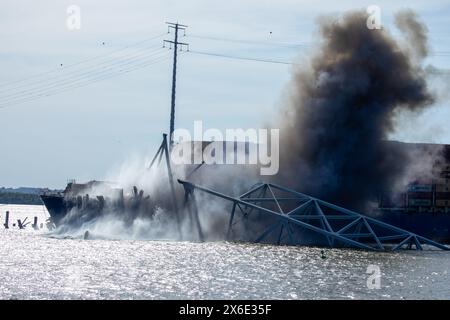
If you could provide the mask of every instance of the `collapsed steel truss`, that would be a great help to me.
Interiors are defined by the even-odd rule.
[[[348,247],[381,251],[390,250],[394,251],[402,248],[422,250],[424,244],[444,250],[450,250],[447,246],[375,219],[278,185],[270,183],[258,183],[247,192],[238,197],[234,197],[182,180],[178,180],[184,187],[186,201],[191,201],[196,212],[197,207],[194,195],[194,190],[198,190],[206,193],[232,202],[232,206],[227,234],[229,238],[237,210],[245,217],[253,213],[264,214],[271,221],[264,231],[253,240],[259,242],[265,241],[277,231],[279,232],[276,238],[278,244],[284,243],[294,245],[300,243],[301,230],[308,231],[323,239],[326,245],[333,247]],[[198,235],[203,238],[201,227],[197,220]],[[195,217],[199,213],[195,212]]]

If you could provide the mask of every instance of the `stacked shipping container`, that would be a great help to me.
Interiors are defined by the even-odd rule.
[[[433,186],[432,181],[421,181],[418,183],[410,184],[407,191],[406,195],[407,203],[407,207],[431,207],[433,202]]]
[[[443,171],[441,173],[441,177],[437,179],[435,186],[435,206],[439,208],[445,208],[450,207],[450,167],[448,164]]]
[[[393,195],[385,195],[381,197],[379,204],[379,208],[402,208],[408,211],[425,210],[435,212],[450,212],[450,164],[442,171],[439,178],[427,181],[419,181],[409,185],[406,192]]]

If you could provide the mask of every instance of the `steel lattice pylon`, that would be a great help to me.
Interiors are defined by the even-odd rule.
[[[233,222],[238,211],[245,217],[253,213],[264,214],[269,222],[265,229],[255,238],[253,242],[264,242],[277,231],[276,242],[294,245],[300,243],[299,236],[302,230],[311,232],[324,240],[326,245],[333,247],[350,247],[362,249],[382,251],[389,250],[395,251],[402,248],[422,250],[424,244],[444,250],[450,250],[447,246],[375,219],[307,195],[272,183],[259,183],[255,185],[247,192],[237,197],[230,196],[183,180],[178,180],[184,187],[187,201],[195,201],[193,194],[195,189],[232,202],[232,206],[228,228],[228,236],[232,230]],[[199,231],[201,235],[201,228],[198,224]]]

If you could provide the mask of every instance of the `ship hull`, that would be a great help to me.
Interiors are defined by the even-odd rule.
[[[410,212],[390,210],[388,211],[379,211],[375,217],[375,218],[384,222],[409,231],[438,242],[450,243],[450,213],[437,213],[425,211],[423,212]]]
[[[64,197],[61,195],[40,195],[41,199],[50,215],[52,222],[56,225],[54,226],[59,226],[61,223],[62,219],[66,216],[67,212],[67,209],[64,202]]]

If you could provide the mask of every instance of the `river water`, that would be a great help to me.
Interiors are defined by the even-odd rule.
[[[296,247],[220,242],[199,243],[166,241],[57,239],[48,234],[46,230],[35,231],[28,227],[24,230],[10,229],[0,229],[0,299],[316,299],[450,299],[450,252],[439,251],[381,253],[344,249],[323,249],[311,247]],[[372,274],[380,270],[379,282]]]

